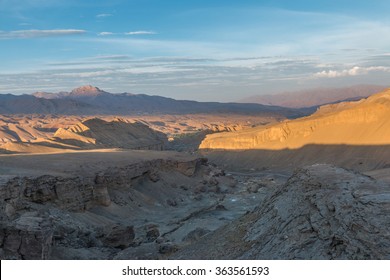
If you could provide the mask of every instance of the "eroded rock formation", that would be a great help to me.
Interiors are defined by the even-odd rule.
[[[387,90],[356,102],[346,102],[322,106],[318,111],[311,116],[289,121],[286,121],[279,124],[243,130],[236,132],[229,132],[217,134],[209,134],[201,144],[199,148],[204,149],[245,150],[248,149],[280,150],[285,149],[297,149],[309,144],[324,145],[390,145],[390,90]]]
[[[285,185],[278,188],[259,205],[257,209],[202,239],[198,242],[178,252],[173,258],[192,259],[390,259],[390,238],[388,230],[390,226],[390,187],[369,177],[347,170],[329,165],[314,165],[296,171],[290,178]]]
[[[95,163],[81,163],[87,167],[67,171],[62,176],[51,169],[44,175],[26,173],[25,177],[2,175],[0,183],[0,256],[5,259],[97,259],[121,258],[154,245],[153,250],[149,252],[158,258],[177,250],[178,245],[167,238],[170,233],[175,232],[192,213],[200,213],[203,208],[209,209],[213,202],[196,198],[194,186],[205,177],[211,178],[222,173],[207,165],[206,159],[194,157],[174,158],[162,154],[160,159],[156,151],[155,158],[148,160],[123,161],[99,166],[99,160]],[[117,152],[110,156],[120,157]],[[169,209],[177,209],[176,214]],[[129,152],[122,155],[133,155]],[[170,221],[179,218],[178,222]],[[193,206],[190,201],[196,201]]]

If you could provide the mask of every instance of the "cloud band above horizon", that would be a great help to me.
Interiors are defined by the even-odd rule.
[[[43,30],[31,29],[32,30],[27,30],[5,31],[0,31],[0,39],[24,39],[35,38],[44,37],[65,36],[72,35],[83,34],[87,32],[86,30],[74,29],[63,29]]]

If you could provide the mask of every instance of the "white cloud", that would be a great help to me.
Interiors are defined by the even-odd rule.
[[[164,74],[178,72],[184,73],[185,72],[194,71],[191,69],[179,69],[174,67],[170,67],[160,66],[149,66],[132,68],[128,68],[102,69],[102,68],[95,71],[91,71],[87,69],[78,69],[74,68],[72,72],[61,72],[61,69],[59,73],[52,73],[51,75],[55,77],[59,77],[82,78],[86,78],[99,77],[113,75],[125,75],[150,74]]]
[[[149,35],[156,34],[155,32],[151,31],[134,31],[130,32],[122,33],[106,32],[102,32],[98,33],[99,36],[103,36],[116,35]]]
[[[379,66],[367,67],[362,67],[356,66],[350,69],[340,70],[330,70],[326,71],[326,70],[319,72],[315,73],[314,76],[316,78],[332,78],[343,77],[352,76],[365,75],[369,73],[374,71],[381,72],[390,72],[390,67]]]
[[[102,13],[104,14],[99,14],[95,16],[98,18],[102,18],[114,16],[112,14],[106,13]]]
[[[56,73],[52,75],[55,77],[62,77],[81,78],[86,78],[97,77],[115,74],[116,72],[113,70],[102,70],[100,71],[83,72],[71,73]]]
[[[101,32],[97,34],[100,36],[106,36],[113,35],[116,33],[110,32]]]
[[[144,31],[140,30],[142,31],[136,31],[126,32],[125,35],[151,35],[156,34],[156,32],[150,31]]]
[[[0,40],[3,39],[23,39],[32,38],[43,37],[62,36],[69,35],[82,34],[87,32],[85,30],[71,29],[57,29],[55,30],[28,30],[6,31],[0,31]]]

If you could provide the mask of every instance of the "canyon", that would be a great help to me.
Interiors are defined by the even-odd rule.
[[[390,242],[388,234],[390,207],[389,144],[390,91],[386,90],[357,101],[349,101],[321,106],[312,115],[285,115],[285,108],[278,112],[273,109],[258,114],[233,111],[227,112],[186,114],[98,115],[16,114],[1,115],[0,174],[0,253],[1,259],[390,259]],[[93,87],[84,87],[56,94],[36,93],[34,98],[49,100],[91,99],[110,94]]]

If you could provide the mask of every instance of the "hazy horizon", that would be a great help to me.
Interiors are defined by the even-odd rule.
[[[363,84],[388,85],[390,69],[390,21],[387,16],[390,6],[388,1],[310,1],[248,1],[244,3],[235,1],[170,1],[166,4],[159,1],[106,1],[22,0],[16,1],[0,0],[0,14],[3,23],[0,32],[0,50],[3,55],[0,70],[0,93],[27,94],[37,91],[59,92],[90,84],[112,93],[129,92],[139,94],[157,95],[179,99],[203,101],[235,101],[249,96],[324,87],[343,87]]]
[[[180,100],[184,100],[201,102],[240,103],[256,103],[268,105],[272,104],[254,101],[258,97],[271,97],[280,98],[281,103],[283,99],[287,95],[302,97],[301,93],[302,94],[311,94],[318,90],[318,97],[322,96],[326,92],[333,93],[334,96],[334,90],[347,91],[349,90],[356,91],[356,96],[360,96],[357,93],[362,92],[362,97],[366,95],[370,91],[376,93],[381,91],[380,87],[386,88],[389,86],[383,85],[378,85],[358,84],[349,86],[341,87],[325,87],[305,88],[298,90],[272,92],[245,96],[243,99],[238,94],[236,99],[226,100],[196,100],[194,96],[186,98],[175,98],[173,99]],[[110,92],[104,88],[98,87],[94,85],[80,85],[79,87],[73,88],[64,89],[56,91],[44,91],[36,90],[32,92],[24,93],[0,92],[0,94],[25,95],[33,95],[41,93],[50,94],[55,95],[61,93],[69,93],[75,90],[91,86],[100,90],[108,93],[114,95],[118,95],[126,93],[137,95],[160,96],[170,98],[174,97],[152,94],[154,93],[140,93],[127,91],[121,92]],[[344,100],[344,97],[340,95],[340,100]],[[379,89],[376,91],[372,91],[376,88]],[[233,96],[234,99],[237,96]],[[281,106],[279,105],[273,105],[276,106]]]

